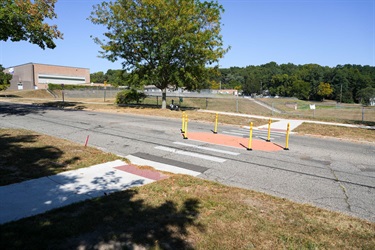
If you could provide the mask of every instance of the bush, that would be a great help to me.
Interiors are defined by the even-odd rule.
[[[138,90],[132,89],[130,90],[124,90],[120,92],[116,95],[116,104],[126,104],[130,103],[135,102],[138,104],[146,98],[146,94],[136,91]]]

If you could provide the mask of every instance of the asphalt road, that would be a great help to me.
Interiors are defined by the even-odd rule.
[[[89,135],[88,145],[125,157],[130,155],[149,160],[190,169],[201,173],[198,177],[234,186],[263,192],[302,203],[309,203],[319,207],[341,212],[375,222],[375,144],[365,143],[356,143],[333,139],[326,139],[291,135],[289,143],[289,150],[282,150],[275,152],[249,151],[245,149],[215,145],[197,141],[183,139],[180,133],[181,125],[181,120],[164,118],[139,116],[134,115],[65,110],[26,105],[4,103],[0,103],[0,128],[20,128],[27,129],[77,142],[83,145]],[[188,130],[192,132],[210,132],[214,125],[206,122],[197,122],[189,121]],[[238,126],[225,126],[219,125],[218,132],[235,134],[239,135],[248,133]],[[284,146],[285,136],[276,133],[271,136],[273,142]],[[255,135],[256,139],[263,136]]]

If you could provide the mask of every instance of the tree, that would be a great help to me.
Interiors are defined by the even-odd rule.
[[[1,64],[0,67],[0,91],[4,90],[8,88],[10,84],[10,80],[12,79],[12,75],[5,73],[4,74],[4,69]]]
[[[107,32],[103,34],[107,39],[94,38],[95,42],[101,46],[100,56],[114,62],[122,58],[123,69],[131,71],[130,77],[134,78],[141,84],[152,84],[162,90],[162,108],[166,109],[166,88],[171,87],[184,87],[189,90],[200,89],[218,68],[206,66],[217,64],[219,58],[222,58],[228,49],[223,49],[223,43],[221,33],[220,13],[224,11],[222,6],[217,1],[213,2],[194,0],[119,0],[115,2],[104,2],[95,6],[89,18],[94,24],[107,26]]]
[[[28,41],[33,44],[37,45],[43,49],[46,47],[52,49],[56,47],[56,46],[53,40],[58,38],[62,39],[62,34],[57,29],[57,25],[50,25],[44,22],[45,19],[52,19],[57,17],[54,11],[54,6],[57,0],[36,0],[32,1],[28,0],[3,0],[0,4],[0,41],[6,41],[9,39],[12,41]]]
[[[369,87],[362,89],[361,90],[357,92],[357,99],[364,105],[369,105],[371,101],[371,100],[375,100],[375,88]]]
[[[90,78],[93,83],[104,83],[104,82],[106,79],[104,73],[101,71],[93,73],[90,74]]]
[[[325,96],[326,97],[330,96],[333,92],[333,90],[330,84],[328,83],[321,82],[318,87],[318,89],[317,93],[320,97],[321,95],[321,97],[323,101]]]

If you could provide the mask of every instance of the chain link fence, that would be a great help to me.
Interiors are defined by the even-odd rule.
[[[311,119],[342,122],[347,120],[351,123],[375,123],[375,107],[368,106],[368,107],[357,104],[342,104],[330,101],[318,102],[307,102],[292,98],[251,98],[226,94],[215,94],[208,90],[204,90],[200,92],[191,92],[171,91],[167,92],[167,106],[173,102],[182,109],[202,109],[243,114],[247,114],[290,118]],[[97,102],[114,103],[117,93],[125,89],[122,88],[106,87],[106,88],[99,86],[86,89],[68,90],[64,90],[64,97],[66,101],[76,101]],[[157,107],[161,107],[162,100],[160,91],[148,91],[144,93],[148,96],[142,102],[143,105]],[[56,94],[61,97],[62,93]]]

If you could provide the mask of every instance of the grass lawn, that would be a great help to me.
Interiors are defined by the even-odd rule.
[[[189,176],[171,174],[169,178],[143,186],[61,208],[39,215],[0,225],[0,249],[222,249],[375,249],[375,224],[338,213],[252,191],[231,187]],[[0,129],[0,149],[1,185],[4,185],[116,159],[116,156],[95,149],[56,138],[24,130]]]
[[[40,177],[57,174],[61,172],[90,166],[118,159],[121,157],[108,153],[105,153],[97,149],[90,147],[84,147],[84,140],[81,145],[68,141],[26,130],[8,129],[0,129],[0,186],[6,185]]]

